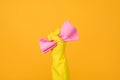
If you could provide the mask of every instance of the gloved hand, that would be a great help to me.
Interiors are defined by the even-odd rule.
[[[52,80],[70,80],[69,71],[68,72],[68,67],[65,55],[65,50],[66,42],[61,39],[58,35],[59,35],[60,29],[57,29],[57,30],[49,35],[48,36],[49,41],[53,40],[57,42],[57,46],[53,49],[52,50]]]

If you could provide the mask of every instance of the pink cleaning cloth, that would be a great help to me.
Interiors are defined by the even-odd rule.
[[[65,21],[60,30],[60,32],[58,36],[64,41],[67,41],[78,40],[79,38],[76,28],[71,25],[69,21]],[[45,53],[49,51],[55,47],[57,46],[57,42],[53,40],[51,41],[50,42],[47,38],[44,38],[40,39],[40,49],[41,49],[43,53]]]

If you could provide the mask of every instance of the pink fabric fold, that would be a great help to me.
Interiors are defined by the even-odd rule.
[[[60,34],[58,35],[61,39],[65,41],[69,41],[78,40],[79,38],[76,28],[71,25],[69,21],[65,21],[60,30]],[[51,41],[50,42],[47,38],[44,38],[40,39],[40,49],[41,49],[43,53],[45,53],[49,51],[55,47],[57,46],[57,42],[53,40]]]

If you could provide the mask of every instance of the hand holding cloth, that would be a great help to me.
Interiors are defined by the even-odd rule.
[[[71,41],[78,40],[79,38],[76,28],[71,25],[69,21],[65,21],[60,30],[60,28],[59,28],[55,31],[48,35],[48,38],[44,38],[40,39],[40,47],[43,53],[45,53],[51,50],[52,51],[51,55],[52,53],[52,80],[70,80],[70,77],[68,68],[67,61],[65,56],[65,52],[66,42]]]

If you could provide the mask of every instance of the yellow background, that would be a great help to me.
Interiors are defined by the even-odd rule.
[[[78,41],[69,42],[67,45],[66,53],[69,65],[72,80],[120,80],[120,24],[120,4],[119,0],[32,0],[34,1],[28,0],[0,0],[0,80],[51,80],[51,64],[52,62],[50,52],[44,55],[41,52],[39,46],[39,38],[46,37],[51,32],[62,25],[65,20],[70,20],[71,24],[75,26],[78,30],[79,35],[81,39]]]

